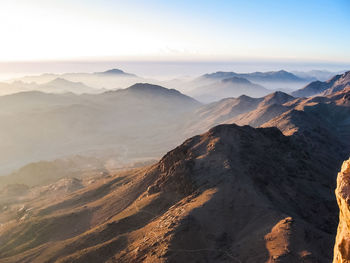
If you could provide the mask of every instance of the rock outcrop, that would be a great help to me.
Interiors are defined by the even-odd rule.
[[[350,262],[350,159],[343,163],[341,171],[338,175],[337,182],[337,187],[335,192],[340,211],[339,216],[339,222],[336,239],[334,250],[334,256],[333,263],[346,263]]]

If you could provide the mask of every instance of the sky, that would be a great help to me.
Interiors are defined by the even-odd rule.
[[[112,0],[0,0],[0,62],[17,61],[70,60],[116,59],[133,60],[247,60],[257,59],[344,62],[350,62],[350,51],[348,47],[350,42],[350,0],[298,0],[290,1],[260,0],[242,1],[228,0],[206,1],[183,0],[171,1],[151,0],[143,1],[130,0],[126,1]]]
[[[0,81],[29,74],[75,72],[93,72],[116,68],[142,75],[173,77],[185,75],[196,75],[212,71],[222,70],[244,72],[285,69],[296,70],[326,69],[334,72],[350,68],[350,33],[350,0],[241,0],[218,0],[214,1],[180,0],[173,1],[155,0],[0,0]]]

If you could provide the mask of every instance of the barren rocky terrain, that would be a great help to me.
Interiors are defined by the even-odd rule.
[[[279,92],[258,99],[245,96],[234,99],[227,99],[197,108],[183,118],[184,126],[188,134],[200,132],[202,126],[209,131],[193,136],[166,154],[155,164],[131,169],[109,170],[97,159],[92,166],[86,166],[82,159],[76,160],[85,174],[80,174],[74,168],[76,164],[66,173],[59,169],[64,162],[44,163],[23,168],[13,175],[18,180],[8,182],[1,190],[0,217],[0,262],[231,262],[330,262],[333,257],[333,250],[338,222],[338,211],[334,189],[336,185],[336,175],[343,160],[348,158],[350,150],[350,90],[344,85],[344,89],[308,98],[298,98]],[[55,170],[48,182],[44,172],[41,182],[20,182],[28,179],[40,166]],[[128,91],[148,96],[151,86],[139,85]],[[169,90],[157,87],[158,91],[169,95]],[[177,96],[183,101],[183,95],[172,91]]]

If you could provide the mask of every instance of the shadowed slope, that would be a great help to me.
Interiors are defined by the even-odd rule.
[[[318,95],[324,93],[324,95],[328,95],[335,92],[342,90],[345,88],[350,86],[350,71],[348,71],[341,75],[337,75],[328,80],[323,82],[321,81],[316,81],[312,82],[304,87],[304,88],[292,92],[292,95],[298,97],[308,97]]]
[[[166,155],[156,164],[146,169],[137,170],[94,184],[39,208],[39,204],[31,204],[36,207],[25,220],[10,223],[1,229],[0,253],[2,262],[53,262],[94,262],[98,259],[102,262],[233,262],[263,262],[277,258],[282,262],[329,262],[331,257],[332,237],[336,227],[336,215],[331,185],[332,179],[332,169],[324,165],[304,147],[292,138],[283,136],[276,128],[255,129],[248,126],[220,125],[201,135],[189,139]],[[57,229],[50,236],[44,235],[52,228]],[[79,225],[66,225],[71,219]],[[277,238],[279,246],[273,245]],[[38,225],[44,226],[39,231]]]

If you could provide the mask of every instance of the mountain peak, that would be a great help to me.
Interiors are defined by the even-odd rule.
[[[191,104],[196,105],[200,105],[200,103],[191,97],[188,96],[182,93],[175,89],[169,89],[161,86],[148,83],[137,83],[125,89],[122,89],[115,91],[119,93],[129,94],[133,94],[137,96],[145,96],[158,97],[158,96],[176,99],[180,99],[181,101],[185,101]]]
[[[326,82],[324,82],[317,80],[318,81],[314,81],[308,84],[304,87],[295,91],[294,90],[291,94],[296,97],[307,97],[315,95],[320,93],[324,91],[330,87],[330,84]]]
[[[54,79],[53,80],[48,82],[50,84],[59,84],[72,83],[72,82],[68,80],[61,77],[58,77]]]
[[[276,91],[264,97],[266,101],[267,100],[276,100],[283,101],[287,102],[287,101],[295,99],[294,97],[284,92],[280,91]]]
[[[233,76],[235,77],[226,78],[222,80],[220,80],[224,83],[228,83],[243,84],[253,84],[250,81],[242,77]]]
[[[338,74],[329,79],[330,80],[325,81],[325,83],[329,84],[330,87],[332,85],[344,76],[345,76],[346,73],[343,74]]]
[[[64,85],[77,85],[84,86],[86,85],[81,82],[77,82],[69,80],[66,79],[61,77],[58,77],[46,83],[42,84],[43,85],[61,85],[59,86]]]
[[[343,76],[345,76],[350,77],[350,70],[348,72],[347,70],[344,74],[343,72]]]
[[[350,71],[347,71],[346,73],[340,74],[334,76],[328,80],[323,82],[321,81],[314,81],[305,86],[304,88],[296,90],[297,91],[292,92],[292,95],[298,97],[306,97],[318,95],[322,93],[324,95],[328,95],[339,91],[345,89],[345,88],[350,86]]]
[[[272,73],[281,75],[285,75],[296,76],[294,74],[283,69],[282,70],[276,71],[272,71]]]
[[[230,78],[240,75],[234,72],[216,71],[218,72],[210,73],[203,75],[205,78],[212,78],[217,79],[215,78],[220,79]]]
[[[195,188],[199,188],[203,186],[210,187],[222,182],[219,175],[225,174],[229,176],[231,167],[235,167],[234,163],[240,158],[238,154],[247,154],[246,150],[255,154],[258,153],[251,148],[255,148],[259,148],[258,144],[270,143],[275,145],[280,144],[279,147],[284,144],[289,144],[288,138],[283,135],[280,130],[274,127],[256,129],[247,125],[243,126],[239,126],[235,124],[222,124],[214,127],[205,133],[188,139],[181,145],[166,154],[161,160],[158,165],[160,171],[172,171],[155,183],[157,184],[150,188],[158,191],[165,191],[174,190],[183,194],[190,194]],[[199,155],[203,159],[211,159],[210,167],[202,168],[205,173],[198,171],[192,171],[191,167],[196,165]],[[223,160],[226,164],[225,168],[222,164]],[[246,147],[247,143],[253,147]]]
[[[344,73],[341,75],[341,80],[344,81],[350,81],[350,71],[348,71]]]
[[[125,74],[125,72],[119,69],[112,69],[108,70],[101,73],[108,74]]]
[[[37,89],[45,92],[58,93],[73,93],[77,94],[90,93],[94,93],[98,92],[98,89],[92,88],[86,85],[82,82],[71,81],[61,77],[57,77],[57,78],[45,83],[37,85]]]
[[[122,70],[114,68],[115,69],[111,69],[103,72],[97,72],[96,74],[110,75],[121,76],[136,76],[133,74],[127,73]]]
[[[181,94],[180,92],[174,89],[168,89],[162,86],[148,83],[137,83],[127,88],[126,90],[137,91],[143,91],[160,92],[169,92],[169,91],[173,93]]]
[[[243,94],[243,95],[240,96],[236,99],[243,100],[248,100],[255,99],[251,97]]]
[[[264,97],[264,99],[260,104],[259,106],[264,106],[273,104],[277,104],[281,105],[287,102],[295,99],[294,97],[290,95],[280,91],[276,91],[276,92],[270,94]]]

